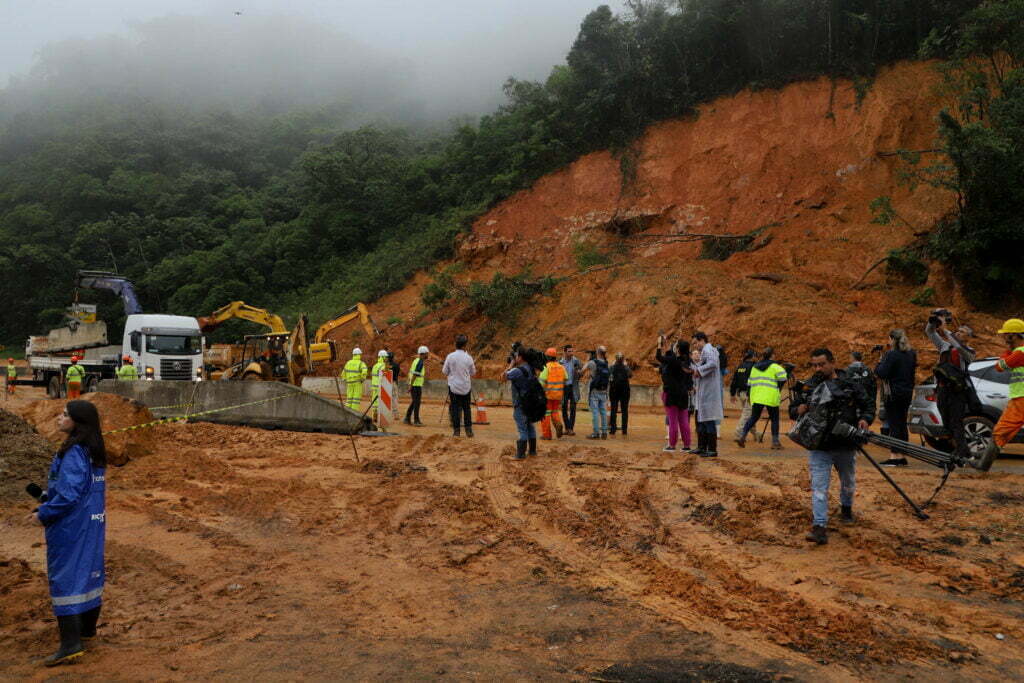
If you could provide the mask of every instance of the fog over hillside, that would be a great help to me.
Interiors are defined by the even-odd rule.
[[[556,4],[531,0],[448,0],[426,4],[385,0],[375,3],[261,0],[243,3],[153,0],[78,2],[43,0],[31,3],[10,3],[0,8],[0,24],[13,29],[0,49],[0,110],[8,114],[40,101],[57,102],[86,95],[141,96],[146,99],[207,107],[278,112],[313,105],[342,103],[356,110],[408,121],[443,120],[453,115],[486,113],[503,101],[501,86],[508,77],[544,80],[553,65],[562,62],[585,14],[598,5],[598,0],[562,0]]]

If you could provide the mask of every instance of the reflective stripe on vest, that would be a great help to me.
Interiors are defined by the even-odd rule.
[[[15,378],[17,375],[17,368],[13,365],[8,365],[7,368],[7,374],[9,378]]]
[[[1009,397],[1011,400],[1019,398],[1024,398],[1024,367],[1011,369],[1011,375],[1009,385]],[[1016,348],[1015,351],[1024,353],[1024,346]]]
[[[376,389],[380,386],[380,379],[381,381],[380,373],[383,372],[386,367],[386,364],[382,362],[379,362],[373,366],[372,371],[372,375],[371,386]]]
[[[778,407],[780,403],[780,391],[777,382],[785,380],[785,372],[781,367],[774,363],[765,370],[759,370],[756,366],[751,368],[748,382],[750,402],[771,407]]]
[[[66,380],[70,383],[80,383],[84,379],[85,373],[84,369],[81,366],[73,365],[68,367],[66,374]]]
[[[346,363],[343,369],[343,377],[347,383],[356,383],[362,381],[365,375],[365,364],[359,359],[354,358]]]
[[[424,369],[425,363],[422,358],[417,358],[413,360],[410,369],[410,374],[413,377],[411,385],[414,386],[424,386],[425,374]],[[419,363],[418,370],[417,367],[417,363]]]

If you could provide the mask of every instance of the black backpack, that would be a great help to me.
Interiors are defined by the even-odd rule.
[[[611,385],[618,387],[623,387],[628,384],[629,378],[625,363],[614,363],[611,368]]]
[[[545,390],[535,374],[530,377],[526,391],[519,396],[519,406],[529,422],[537,422],[543,420],[546,415],[547,409],[547,398]]]
[[[610,371],[607,361],[599,359],[594,359],[595,369],[590,386],[590,390],[603,391],[607,390],[609,385]]]

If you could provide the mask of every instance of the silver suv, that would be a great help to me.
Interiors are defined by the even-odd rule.
[[[1005,409],[1009,399],[1010,372],[1000,372],[995,369],[996,357],[976,361],[968,367],[982,407],[983,414],[970,416],[965,419],[965,430],[971,455],[982,454],[992,439],[993,427]],[[909,432],[921,435],[929,446],[947,452],[952,450],[953,444],[939,414],[936,399],[936,387],[934,376],[916,387],[909,413]],[[1013,443],[1024,443],[1024,429],[1014,438]]]

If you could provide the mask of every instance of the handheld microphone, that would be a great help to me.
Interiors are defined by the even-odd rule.
[[[38,485],[34,483],[31,483],[26,486],[25,490],[29,495],[35,499],[40,502],[44,502],[44,492],[42,488]]]

